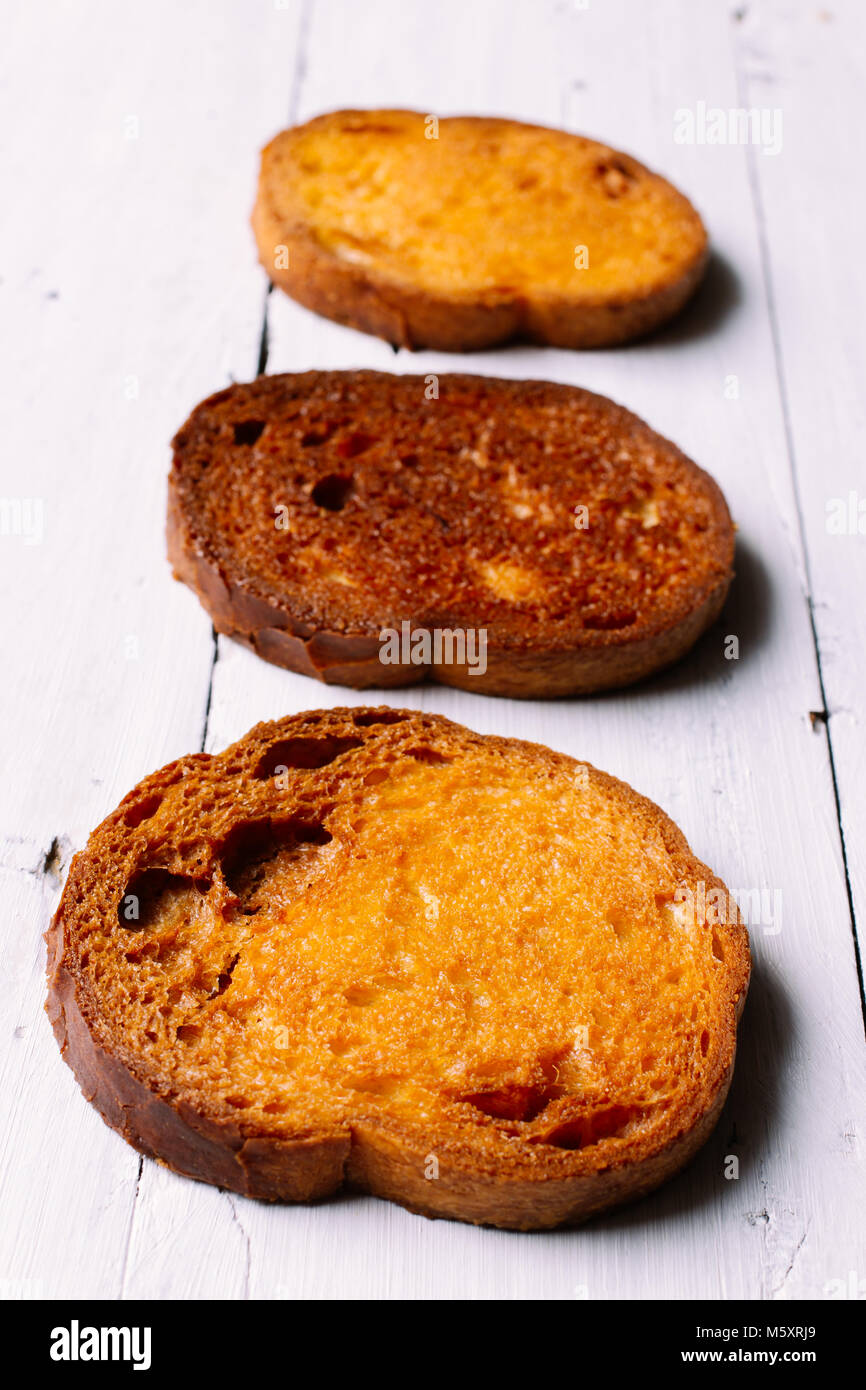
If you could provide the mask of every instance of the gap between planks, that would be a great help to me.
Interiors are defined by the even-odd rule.
[[[297,47],[290,87],[288,125],[295,124],[306,65],[306,56],[310,24],[314,0],[304,0]],[[125,1298],[132,1240],[144,1166],[144,1156],[139,1154],[135,1188],[126,1237],[119,1296],[121,1301]],[[212,626],[212,641],[213,645],[199,748],[200,753],[206,751],[216,667],[220,656],[219,635]],[[269,329],[268,312],[269,298],[273,287],[269,281],[265,291],[262,313],[256,369],[256,376],[266,373],[269,351]],[[249,1298],[249,1239],[247,1236],[247,1266],[243,1298]],[[230,1203],[233,1221],[240,1225],[231,1194],[225,1194]],[[45,859],[47,865],[56,844],[56,839]]]
[[[306,57],[314,0],[303,0],[297,47],[290,85],[288,108],[288,126],[296,123],[306,66]],[[273,286],[269,280],[264,295],[256,372],[256,376],[264,375],[267,368],[269,352],[269,301]],[[215,671],[219,658],[219,634],[212,626],[213,649],[209,672],[206,700],[199,751],[205,752],[208,735]]]

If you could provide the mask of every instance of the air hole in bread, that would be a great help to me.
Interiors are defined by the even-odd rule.
[[[234,423],[234,441],[236,445],[254,445],[258,440],[265,429],[265,422],[260,420],[247,420]]]
[[[176,1030],[176,1036],[179,1041],[186,1043],[194,1043],[198,1041],[202,1034],[202,1030],[200,1026],[192,1024],[181,1024]]]
[[[401,457],[399,461],[401,465],[407,468],[413,468],[418,466],[419,460],[418,455],[413,453]]]
[[[320,446],[326,442],[332,433],[332,429],[328,427],[309,431],[302,436],[301,441],[301,446],[305,448],[316,447]]]
[[[388,769],[384,767],[373,767],[365,776],[363,780],[365,786],[376,786],[388,780],[389,774]]]
[[[712,934],[712,952],[714,957],[720,961],[724,961],[725,957],[723,947],[720,939],[718,933],[714,930]]]
[[[709,1044],[710,1040],[708,1031],[703,1029],[700,1039],[700,1049],[703,1056],[706,1056],[709,1048]]]
[[[253,776],[259,780],[266,780],[284,769],[312,770],[326,766],[344,753],[362,745],[363,739],[348,737],[317,738],[299,736],[276,742],[264,753],[254,769]]]
[[[590,630],[610,631],[617,630],[630,626],[636,621],[637,613],[633,610],[621,610],[610,613],[589,614],[584,617],[584,626]]]
[[[399,1089],[401,1082],[399,1078],[389,1077],[356,1077],[348,1082],[349,1088],[353,1091],[387,1097],[394,1094]]]
[[[561,1094],[558,1088],[550,1086],[512,1086],[462,1095],[460,1099],[492,1118],[523,1122],[533,1119]]]
[[[190,876],[174,874],[162,868],[153,867],[139,871],[128,882],[117,908],[117,919],[121,927],[131,931],[143,931],[172,916],[175,910],[183,911],[190,894],[198,895],[208,887]]]
[[[231,984],[233,973],[240,957],[240,952],[237,952],[228,964],[225,970],[218,975],[216,984],[210,992],[209,998],[216,998],[223,994]]]
[[[396,973],[388,973],[375,976],[372,980],[351,985],[345,989],[344,996],[349,1006],[364,1008],[375,1002],[385,993],[391,991],[403,992],[412,988],[412,979]]]
[[[634,923],[633,914],[625,908],[619,907],[613,907],[607,910],[607,919],[615,934],[618,939],[627,940],[631,933]]]
[[[373,985],[354,985],[343,991],[346,1002],[352,1007],[367,1007],[379,997],[381,991]]]
[[[369,727],[380,724],[394,724],[405,721],[406,715],[394,710],[384,710],[358,711],[353,716],[353,721],[357,727]]]
[[[431,748],[423,747],[418,747],[405,750],[406,755],[419,762],[429,765],[434,765],[449,764],[452,759],[436,750]]]
[[[616,158],[599,162],[595,167],[595,173],[600,179],[608,197],[613,199],[617,198],[627,191],[636,182],[636,178],[624,163]]]
[[[312,488],[311,497],[315,505],[330,511],[339,511],[344,507],[353,489],[353,477],[349,476],[330,474],[319,480]]]
[[[245,915],[253,915],[270,904],[269,883],[286,879],[309,867],[321,849],[333,839],[321,823],[293,817],[282,821],[269,818],[240,824],[233,829],[223,843],[220,857],[224,879],[229,889],[238,900],[239,910]]]
[[[149,797],[145,798],[129,807],[124,814],[124,822],[130,828],[135,828],[153,816],[162,804],[163,798],[161,794],[154,794]]]
[[[336,449],[338,456],[346,459],[355,457],[368,450],[375,442],[373,437],[362,432],[353,432],[338,442]]]
[[[580,1117],[566,1121],[545,1134],[531,1137],[532,1142],[538,1142],[565,1149],[580,1149],[593,1145],[601,1140],[621,1135],[642,1113],[638,1107],[614,1105]]]

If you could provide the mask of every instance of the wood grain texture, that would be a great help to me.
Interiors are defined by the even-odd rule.
[[[763,235],[767,310],[771,320],[787,430],[787,450],[806,544],[808,584],[814,628],[821,660],[823,704],[844,833],[853,912],[856,908],[862,954],[866,883],[866,757],[862,675],[866,636],[866,485],[862,454],[866,414],[862,386],[862,340],[866,305],[866,280],[860,231],[863,202],[862,182],[850,176],[860,160],[860,124],[852,112],[851,95],[866,69],[866,30],[860,10],[852,2],[815,12],[773,0],[739,34],[742,101],[750,106],[767,100],[784,112],[784,147],[797,163],[798,177],[787,176],[785,159],[753,157],[751,170],[756,208]],[[812,202],[815,188],[826,189],[826,201]]]
[[[862,731],[864,538],[826,531],[826,501],[859,488],[863,357],[858,140],[865,23],[856,0],[816,9],[762,0],[739,19],[721,2],[490,3],[318,0],[284,6],[91,4],[51,16],[20,4],[2,57],[4,129],[16,131],[3,160],[18,212],[7,250],[3,497],[44,499],[44,541],[0,536],[13,673],[0,692],[8,744],[0,825],[9,983],[3,997],[0,1277],[11,1290],[108,1297],[407,1298],[821,1297],[832,1281],[863,1276],[863,1026],[839,815],[854,909],[866,895]],[[620,776],[660,804],[727,883],[765,894],[763,918],[752,927],[755,970],[732,1092],[715,1136],[683,1176],[637,1206],[573,1232],[528,1236],[429,1222],[362,1196],[315,1208],[269,1208],[179,1179],[131,1153],[80,1099],[44,1021],[41,938],[70,852],[141,775],[186,750],[222,748],[260,719],[369,697],[311,684],[221,639],[216,650],[195,599],[169,580],[161,537],[169,438],[195,401],[231,378],[255,375],[265,285],[248,226],[259,147],[283,125],[329,108],[382,104],[440,113],[485,112],[566,126],[626,150],[682,187],[705,218],[716,253],[707,284],[682,318],[653,340],[610,354],[523,348],[473,356],[472,371],[573,382],[621,400],[718,478],[740,529],[736,581],[722,618],[681,666],[636,690],[587,701],[513,703],[440,688],[400,691],[400,703],[438,711],[479,730],[540,740]],[[272,295],[268,303],[269,371],[361,366],[427,373],[455,369],[445,354],[400,354]],[[777,156],[743,145],[683,145],[673,140],[677,109],[781,107],[784,140]],[[52,149],[50,188],[32,176]],[[739,1180],[724,1180],[726,1155],[739,1158]],[[726,636],[739,638],[739,660],[725,660]]]

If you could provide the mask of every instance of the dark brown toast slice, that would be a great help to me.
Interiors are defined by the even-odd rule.
[[[184,1174],[251,1196],[291,1202],[326,1197],[345,1183],[433,1216],[526,1229],[573,1222],[648,1191],[678,1170],[708,1137],[728,1091],[749,971],[748,937],[724,885],[692,855],[681,832],[658,808],[620,781],[539,745],[477,735],[439,716],[382,708],[317,711],[258,726],[219,756],[191,755],[144,779],[100,826],[73,862],[49,936],[49,1013],[64,1056],[102,1117],[138,1149]]]
[[[516,337],[568,348],[606,347],[645,334],[677,313],[700,281],[707,261],[707,236],[699,215],[679,190],[627,155],[585,137],[504,119],[480,117],[433,118],[409,110],[331,112],[278,135],[264,150],[253,222],[260,259],[275,284],[313,311],[405,347],[460,351],[488,347]]]
[[[362,688],[404,685],[428,678],[481,693],[530,697],[586,693],[628,684],[680,658],[719,613],[732,576],[734,531],[723,495],[709,476],[625,408],[571,385],[448,374],[438,378],[332,371],[268,377],[221,391],[198,406],[176,437],[169,492],[168,549],[175,574],[194,589],[219,631],[238,638],[267,660],[324,681]],[[464,634],[462,654],[458,640],[434,645],[440,634]]]

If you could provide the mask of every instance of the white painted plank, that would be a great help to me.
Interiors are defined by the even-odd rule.
[[[256,368],[262,296],[248,225],[260,131],[283,117],[299,15],[203,3],[135,5],[92,0],[83,6],[16,8],[2,54],[3,187],[15,190],[15,222],[5,231],[3,269],[2,497],[41,499],[45,529],[40,545],[14,533],[0,536],[0,581],[7,596],[3,649],[13,653],[0,689],[0,725],[7,734],[0,820],[0,861],[11,896],[4,918],[4,959],[15,966],[0,1003],[3,1046],[0,1111],[7,1160],[0,1175],[0,1279],[53,1294],[112,1297],[120,1290],[140,1160],[84,1103],[58,1052],[44,1016],[44,952],[41,940],[60,885],[40,870],[53,838],[59,837],[64,870],[72,850],[143,774],[200,744],[213,650],[210,626],[190,594],[170,579],[163,540],[168,441],[197,398]]]
[[[783,143],[779,157],[752,153],[753,178],[770,254],[769,290],[778,333],[778,348],[790,434],[789,442],[809,559],[809,570],[853,899],[859,924],[866,922],[866,743],[863,694],[866,673],[866,483],[863,458],[866,419],[863,395],[863,325],[866,320],[866,273],[862,251],[864,200],[859,102],[866,73],[866,27],[862,5],[850,0],[821,9],[770,0],[738,26],[744,105],[781,112]]]

